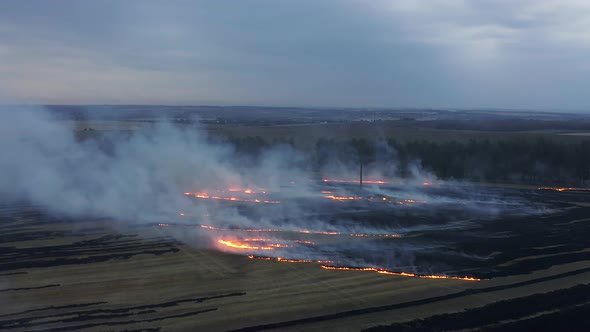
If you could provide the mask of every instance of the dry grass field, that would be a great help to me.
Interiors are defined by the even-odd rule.
[[[498,131],[468,130],[440,129],[423,126],[419,122],[407,124],[394,121],[386,121],[381,123],[361,122],[333,123],[322,124],[253,126],[235,125],[196,125],[215,137],[241,138],[250,137],[260,137],[268,141],[288,139],[292,139],[295,145],[302,150],[312,150],[319,139],[349,140],[354,138],[375,139],[373,138],[393,139],[401,143],[417,141],[440,142],[466,142],[471,139],[492,141],[516,139],[521,140],[535,141],[541,138],[567,143],[575,143],[588,138],[587,134],[572,133],[568,131],[558,130]],[[71,121],[72,128],[80,135],[92,135],[97,132],[106,131],[125,132],[153,126],[153,122],[137,121],[91,120],[93,121]]]
[[[584,260],[557,265],[529,273],[474,282],[452,280],[435,280],[391,276],[365,272],[324,270],[319,265],[310,263],[286,263],[258,260],[198,248],[198,242],[191,243],[191,235],[178,236],[172,228],[117,223],[107,220],[66,220],[45,215],[39,209],[11,204],[4,205],[0,251],[0,329],[11,331],[137,331],[316,330],[346,330],[355,331],[380,324],[387,324],[478,307],[501,300],[526,296],[570,287],[590,281],[590,260]]]
[[[176,228],[143,223],[84,218],[69,219],[47,215],[42,208],[10,201],[0,202],[0,330],[15,331],[259,331],[263,330],[352,331],[476,308],[500,301],[525,297],[590,283],[590,243],[583,247],[578,243],[554,243],[568,237],[568,230],[579,238],[588,232],[588,196],[565,193],[549,200],[553,203],[563,205],[566,211],[581,211],[574,217],[547,221],[547,236],[555,242],[522,248],[523,255],[493,267],[514,267],[518,272],[476,282],[444,279],[426,279],[378,274],[372,272],[327,270],[314,263],[290,263],[260,260],[206,249],[191,232],[177,232]],[[393,125],[356,122],[345,124],[323,124],[300,126],[209,126],[210,135],[228,137],[262,137],[268,140],[293,138],[299,148],[311,150],[318,139],[362,138],[379,136],[404,141],[464,141],[474,138],[496,140],[512,137],[534,140],[540,137],[572,142],[580,140],[580,136],[562,135],[558,132],[493,132],[403,127]],[[132,131],[149,124],[139,122],[91,121],[75,123],[79,135],[91,135],[101,131]],[[486,187],[534,190],[536,186],[481,183]]]

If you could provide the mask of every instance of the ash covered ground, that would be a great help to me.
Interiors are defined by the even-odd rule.
[[[107,133],[95,139],[80,140],[75,135],[70,123],[61,121],[42,108],[28,108],[0,113],[8,126],[2,130],[2,148],[6,153],[0,164],[3,170],[0,180],[3,195],[37,204],[55,216],[109,218],[122,223],[166,226],[189,245],[243,255],[252,259],[272,259],[284,262],[316,262],[327,268],[365,269],[369,271],[423,277],[488,278],[510,274],[528,262],[492,268],[493,262],[507,261],[520,255],[518,246],[531,239],[531,234],[547,231],[546,225],[541,223],[569,212],[553,200],[551,195],[586,194],[585,188],[552,188],[523,190],[477,186],[466,182],[441,180],[421,167],[418,160],[401,170],[394,149],[383,141],[369,158],[365,142],[358,141],[348,148],[323,151],[321,167],[290,145],[277,144],[248,155],[241,154],[228,142],[210,137],[202,129],[180,126],[165,120],[127,135],[119,133]]]
[[[69,122],[56,119],[42,109],[26,109],[2,114],[0,147],[4,153],[0,163],[1,226],[0,249],[0,302],[12,304],[0,316],[0,328],[55,330],[202,330],[331,329],[361,329],[381,323],[410,321],[408,326],[421,327],[420,318],[472,308],[475,314],[452,314],[427,321],[433,326],[470,328],[506,326],[489,317],[507,310],[522,323],[533,314],[545,318],[547,310],[580,317],[578,310],[587,310],[587,285],[590,256],[588,245],[588,187],[543,187],[528,185],[487,185],[439,178],[415,160],[400,164],[395,149],[381,141],[375,159],[366,159],[359,146],[333,151],[331,144],[320,148],[322,168],[290,144],[277,144],[256,150],[255,157],[247,157],[232,145],[197,128],[162,121],[132,132],[105,132],[82,140]],[[525,303],[546,303],[540,308]]]
[[[573,233],[569,230],[553,232],[549,240],[535,235],[546,233],[564,218],[583,217],[584,212],[570,209],[565,205],[556,202],[556,198],[570,195],[572,199],[585,200],[589,191],[583,188],[548,188],[526,189],[484,188],[466,184],[438,182],[406,183],[397,186],[385,180],[370,180],[362,186],[349,180],[324,180],[313,183],[317,194],[298,195],[297,183],[292,182],[284,186],[280,192],[237,188],[215,194],[191,192],[184,193],[203,211],[202,216],[182,212],[170,221],[158,223],[159,227],[166,227],[173,233],[180,228],[186,242],[186,234],[218,250],[246,256],[252,259],[270,259],[288,263],[319,263],[325,268],[348,268],[379,272],[405,272],[419,276],[464,277],[480,279],[525,272],[531,264],[552,265],[551,259],[546,259],[545,263],[526,261],[520,263],[501,265],[520,256],[536,253],[541,254],[565,249],[577,250],[585,248],[583,233]],[[529,248],[545,246],[547,250]],[[579,255],[572,255],[571,260],[575,261]]]

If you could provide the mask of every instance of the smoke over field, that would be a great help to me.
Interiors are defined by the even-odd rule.
[[[41,108],[21,108],[0,112],[0,170],[0,191],[3,196],[32,202],[55,214],[73,217],[89,216],[108,217],[123,223],[158,225],[192,245],[239,254],[254,259],[266,259],[289,263],[318,262],[328,269],[356,268],[379,273],[426,277],[463,276],[462,269],[456,266],[459,260],[478,263],[488,259],[473,252],[453,249],[448,233],[468,241],[478,240],[479,229],[501,217],[505,219],[548,213],[552,210],[509,191],[482,190],[467,184],[440,180],[420,168],[417,160],[404,178],[397,177],[395,153],[389,146],[382,146],[372,167],[359,172],[359,166],[369,162],[352,146],[348,163],[332,162],[328,151],[320,169],[313,169],[311,160],[288,145],[276,145],[263,150],[256,158],[250,159],[236,152],[233,144],[213,139],[194,127],[187,129],[162,121],[129,134],[103,133],[96,139],[78,140],[73,129]],[[362,186],[358,181],[364,175]]]

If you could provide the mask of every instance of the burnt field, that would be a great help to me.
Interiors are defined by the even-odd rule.
[[[182,213],[176,221],[157,224],[173,233],[178,227],[220,250],[260,259],[273,259],[320,263],[325,268],[373,269],[395,272],[406,272],[424,276],[454,276],[487,279],[527,273],[554,265],[590,259],[587,244],[589,207],[582,204],[588,200],[589,190],[584,188],[533,188],[527,189],[479,188],[468,185],[441,183],[411,189],[382,184],[374,185],[368,189],[348,184],[324,185],[318,188],[322,195],[311,197],[291,197],[288,190],[282,194],[269,194],[270,199],[245,199],[242,203],[234,194],[229,202],[218,196],[224,208],[218,206],[203,219]],[[245,227],[243,221],[233,223],[224,218],[227,205],[234,206],[250,225]],[[203,201],[203,195],[195,194],[196,201]],[[304,213],[297,209],[305,206]],[[269,221],[268,215],[276,216]]]
[[[80,139],[71,126],[41,111],[7,113],[11,126],[0,143],[7,154],[1,161],[0,214],[0,329],[20,331],[94,331],[359,330],[367,328],[423,330],[466,330],[532,327],[571,318],[573,322],[587,311],[586,297],[570,294],[587,294],[590,266],[588,217],[590,212],[585,143],[568,146],[541,142],[535,145],[490,144],[476,141],[463,145],[396,144],[381,140],[324,141],[309,155],[288,142],[264,143],[262,139],[236,141],[217,139],[200,129],[164,121],[130,133],[106,132],[94,138]],[[513,185],[485,184],[476,180],[505,180]],[[533,187],[532,181],[565,187]],[[455,177],[464,167],[471,173]],[[422,151],[417,157],[403,151]]]
[[[514,189],[438,183],[419,186],[414,190],[392,184],[365,185],[361,190],[356,184],[320,183],[310,187],[317,190],[317,197],[288,188],[278,192],[234,191],[227,197],[210,193],[184,193],[194,206],[208,209],[205,215],[181,212],[155,223],[138,220],[122,222],[104,218],[63,217],[27,203],[5,202],[2,207],[2,234],[0,248],[0,300],[6,305],[0,314],[0,328],[8,330],[59,331],[77,330],[152,331],[206,329],[210,330],[361,329],[381,325],[380,329],[430,329],[451,330],[485,328],[491,330],[536,326],[537,322],[555,322],[561,315],[574,320],[587,310],[587,297],[567,294],[586,294],[590,271],[588,191],[581,189],[539,188]],[[248,222],[229,221],[227,211],[238,211]],[[295,206],[304,208],[298,216],[306,221],[290,219]],[[504,322],[502,313],[511,312],[510,322]],[[282,216],[269,221],[264,215]],[[468,281],[446,277],[470,277]],[[531,306],[540,302],[552,305]]]

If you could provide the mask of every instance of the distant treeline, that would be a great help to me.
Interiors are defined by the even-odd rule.
[[[590,178],[590,140],[581,140],[576,143],[564,143],[541,138],[535,141],[511,139],[495,141],[485,139],[462,142],[436,142],[428,141],[400,142],[393,140],[373,140],[359,139],[345,140],[321,139],[317,141],[313,150],[306,153],[310,166],[319,169],[336,164],[348,165],[352,170],[362,163],[365,171],[377,170],[386,175],[406,177],[411,175],[413,169],[419,168],[432,173],[442,179],[463,179],[477,181],[535,183],[576,184],[586,184]],[[271,147],[281,145],[295,147],[293,139],[278,139],[268,141],[260,137],[247,137],[229,139],[239,155],[256,158]]]
[[[400,161],[405,162],[415,159],[420,160],[424,168],[431,171],[441,178],[446,179],[450,178],[486,181],[511,181],[535,183],[543,182],[560,183],[585,183],[590,177],[590,141],[583,141],[573,144],[568,144],[542,139],[536,141],[516,140],[510,140],[491,142],[487,140],[471,140],[467,142],[447,142],[443,143],[425,142],[414,142],[403,144],[390,141],[390,145],[398,151]]]
[[[578,118],[565,120],[557,118],[553,121],[545,120],[526,119],[518,118],[505,118],[491,117],[487,119],[481,115],[479,120],[472,119],[470,120],[452,119],[444,120],[444,119],[429,121],[420,121],[419,127],[449,130],[491,131],[492,132],[498,131],[505,132],[530,131],[539,130],[564,130],[568,131],[575,130],[586,131],[590,130],[590,121],[587,117],[579,116]]]

